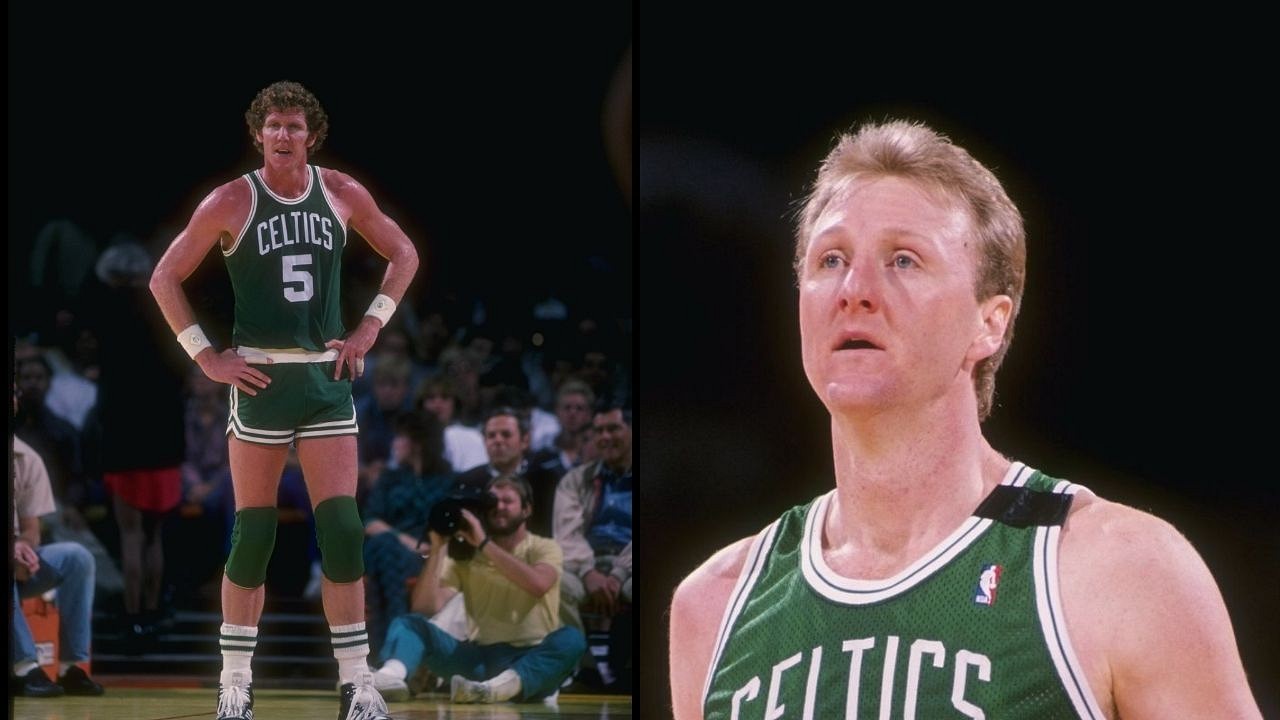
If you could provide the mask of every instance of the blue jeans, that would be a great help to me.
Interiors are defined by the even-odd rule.
[[[82,662],[90,659],[91,623],[95,582],[95,564],[92,554],[79,543],[59,542],[40,546],[36,551],[40,561],[40,568],[36,574],[25,582],[14,582],[13,603],[14,641],[12,663],[36,660],[35,644],[21,608],[20,598],[34,597],[56,587],[59,618],[59,630],[60,660],[66,662]]]
[[[471,680],[487,680],[507,669],[513,669],[521,679],[521,700],[532,700],[551,695],[571,673],[585,649],[585,640],[581,632],[571,627],[563,627],[549,634],[536,646],[518,647],[505,643],[483,645],[468,641],[458,641],[421,615],[407,614],[396,618],[391,624],[381,655],[383,661],[395,658],[405,665],[410,675],[423,663],[435,674],[446,678],[456,674]]]

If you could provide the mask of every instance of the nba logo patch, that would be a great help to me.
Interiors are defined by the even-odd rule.
[[[997,590],[1003,568],[997,564],[986,564],[982,567],[975,591],[974,600],[975,604],[991,606],[995,604],[997,596]]]

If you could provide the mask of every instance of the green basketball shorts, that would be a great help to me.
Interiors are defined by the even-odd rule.
[[[251,348],[237,348],[238,352],[259,370],[272,379],[268,387],[251,396],[232,385],[230,392],[230,411],[227,432],[244,441],[270,445],[285,445],[299,438],[357,434],[358,430],[349,378],[333,381],[334,360],[317,360],[317,358],[336,356],[336,351],[325,353],[311,353],[300,351],[258,351]],[[275,361],[270,364],[254,364],[255,355],[269,355]]]

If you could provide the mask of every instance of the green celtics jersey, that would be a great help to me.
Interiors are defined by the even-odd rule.
[[[854,580],[837,575],[822,556],[822,527],[835,491],[789,511],[756,537],[722,620],[704,693],[704,717],[733,719],[813,718],[910,719],[989,718],[1002,720],[1072,718],[1104,719],[1067,638],[1058,589],[1057,542],[1076,487],[1015,462],[1002,482],[957,530],[907,569],[885,580]]]
[[[249,217],[230,249],[223,251],[235,297],[234,345],[266,349],[300,349],[323,352],[325,342],[343,335],[340,308],[341,259],[347,231],[334,209],[320,178],[319,167],[308,166],[308,187],[298,199],[287,199],[274,194],[266,185],[259,170],[244,175],[252,190],[253,202]]]

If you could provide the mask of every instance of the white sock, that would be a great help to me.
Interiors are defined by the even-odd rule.
[[[512,669],[508,669],[484,683],[489,686],[493,699],[497,701],[505,701],[517,696],[521,692],[522,684],[519,675]]]
[[[402,662],[397,659],[392,658],[384,663],[379,672],[386,674],[404,681],[407,677],[407,668]]]
[[[72,662],[68,662],[64,661],[59,663],[59,672],[58,674],[60,678],[65,675],[71,667],[76,664]]]
[[[258,628],[254,626],[242,626],[224,623],[220,627],[220,642],[223,659],[223,666],[220,676],[220,683],[224,685],[230,684],[233,673],[239,673],[247,684],[252,682],[251,660],[256,647]]]
[[[368,635],[365,622],[346,625],[330,626],[333,651],[339,666],[340,684],[353,683],[359,675],[370,672],[366,661],[369,653]]]
[[[25,661],[14,664],[15,674],[19,677],[23,677],[29,673],[32,670],[39,667],[35,661]]]

